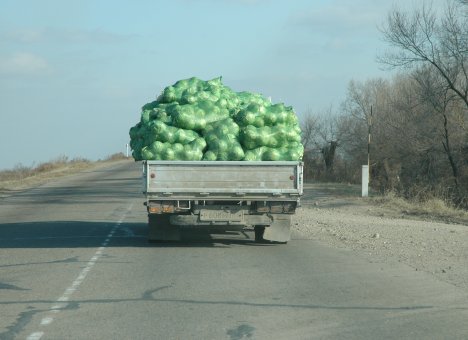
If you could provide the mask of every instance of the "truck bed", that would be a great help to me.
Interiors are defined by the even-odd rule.
[[[168,200],[258,200],[297,201],[303,190],[302,176],[303,162],[290,161],[285,162],[277,161],[271,162],[265,161],[257,162],[237,161],[143,161],[144,191],[148,199]]]

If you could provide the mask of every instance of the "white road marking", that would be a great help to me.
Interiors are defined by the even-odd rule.
[[[48,325],[53,322],[54,319],[51,317],[46,317],[42,319],[40,324],[43,325]]]
[[[27,337],[27,340],[39,340],[44,334],[44,332],[36,332],[34,333],[33,333]]]
[[[114,234],[121,225],[123,221],[130,212],[134,204],[131,204],[122,216],[116,223],[111,230],[104,241],[87,264],[82,270],[77,277],[72,283],[57,300],[55,304],[49,309],[49,315],[45,316],[41,321],[39,325],[43,327],[51,324],[54,320],[51,314],[56,314],[67,307],[67,304],[58,302],[68,302],[72,294],[75,293],[90,271],[102,255],[108,244],[108,243]],[[30,333],[26,340],[40,340],[45,333],[41,331]]]

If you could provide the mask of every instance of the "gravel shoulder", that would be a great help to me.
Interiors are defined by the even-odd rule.
[[[339,195],[335,190],[326,192],[309,187],[306,192],[302,207],[298,209],[293,218],[293,239],[311,239],[332,247],[349,249],[368,257],[371,262],[399,262],[404,263],[418,271],[424,271],[432,274],[440,280],[447,282],[468,291],[468,222],[464,213],[457,218],[451,218],[423,215],[419,216],[371,198],[367,199],[349,195],[349,191]]]

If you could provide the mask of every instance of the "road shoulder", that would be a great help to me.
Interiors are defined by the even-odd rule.
[[[433,275],[438,279],[458,287],[468,292],[468,268],[466,264],[468,260],[468,228],[461,218],[458,223],[448,222],[441,218],[434,218],[409,214],[402,211],[379,204],[378,200],[365,199],[343,195],[334,195],[319,192],[314,200],[311,195],[293,217],[293,238],[300,239],[312,239],[331,247],[349,249],[368,257],[371,262],[377,261],[384,262],[401,262],[411,267],[416,271],[424,271]]]

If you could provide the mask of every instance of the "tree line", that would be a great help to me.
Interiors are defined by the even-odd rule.
[[[331,107],[323,112],[308,112],[302,122],[302,138],[305,149],[304,157],[306,179],[353,182],[359,184],[361,176],[361,165],[370,164],[370,183],[373,188],[383,193],[392,191],[406,197],[424,200],[430,197],[443,198],[459,206],[468,207],[468,23],[468,0],[448,0],[443,13],[438,13],[426,4],[409,12],[396,8],[390,11],[385,21],[379,29],[388,46],[388,51],[377,57],[379,64],[399,71],[390,79],[375,78],[360,82],[350,81],[345,99],[338,109]]]

